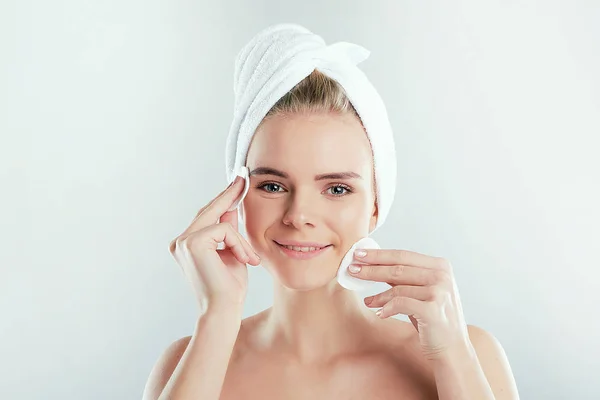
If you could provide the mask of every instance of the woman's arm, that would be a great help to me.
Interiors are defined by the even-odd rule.
[[[143,395],[143,400],[185,400],[192,399],[215,400],[219,398],[229,362],[241,324],[241,310],[222,310],[220,311],[209,311],[199,318],[193,335],[179,340],[171,344],[163,353],[150,373]]]
[[[469,338],[472,346],[466,346],[462,349],[458,349],[444,358],[435,361],[434,370],[439,399],[444,400],[464,399],[519,400],[519,396],[514,378],[506,355],[498,340],[488,332],[483,329],[473,325],[468,325]]]

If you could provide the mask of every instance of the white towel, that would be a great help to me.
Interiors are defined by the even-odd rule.
[[[370,52],[362,46],[347,42],[339,42],[329,45],[319,36],[298,24],[284,23],[271,26],[259,32],[241,49],[235,60],[234,83],[234,114],[226,144],[226,170],[228,183],[233,180],[240,167],[244,166],[249,145],[257,127],[274,104],[315,69],[336,80],[344,89],[350,101],[362,120],[373,151],[378,211],[377,225],[371,234],[385,222],[395,195],[397,168],[394,139],[384,103],[376,90],[365,75],[356,65],[368,58]]]

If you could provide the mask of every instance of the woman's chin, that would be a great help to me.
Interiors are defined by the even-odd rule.
[[[281,268],[280,265],[276,271],[271,270],[270,272],[274,279],[281,285],[288,289],[298,291],[309,291],[329,286],[332,281],[336,279],[336,271],[325,273],[322,271],[311,271],[307,270],[301,271],[290,268]]]

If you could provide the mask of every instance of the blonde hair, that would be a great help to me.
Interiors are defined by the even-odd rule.
[[[344,114],[351,113],[362,123],[360,117],[348,98],[344,89],[338,82],[315,69],[312,73],[297,84],[279,100],[269,111],[261,122],[261,124],[268,119],[278,115],[294,114],[315,113],[329,113]]]
[[[325,113],[332,113],[340,115],[350,114],[354,115],[361,124],[364,130],[365,128],[359,115],[347,96],[345,90],[338,82],[319,71],[316,68],[313,72],[296,85],[280,99],[279,99],[262,120],[257,129],[266,121],[274,116],[296,114]],[[377,203],[377,194],[374,168],[373,167],[372,180],[373,184],[372,189]],[[373,151],[371,145],[371,153],[374,161]]]

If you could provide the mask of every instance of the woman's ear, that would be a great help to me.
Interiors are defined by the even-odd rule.
[[[378,209],[377,204],[375,201],[374,205],[371,218],[370,217],[369,233],[370,233],[374,230],[377,225],[378,213]]]

